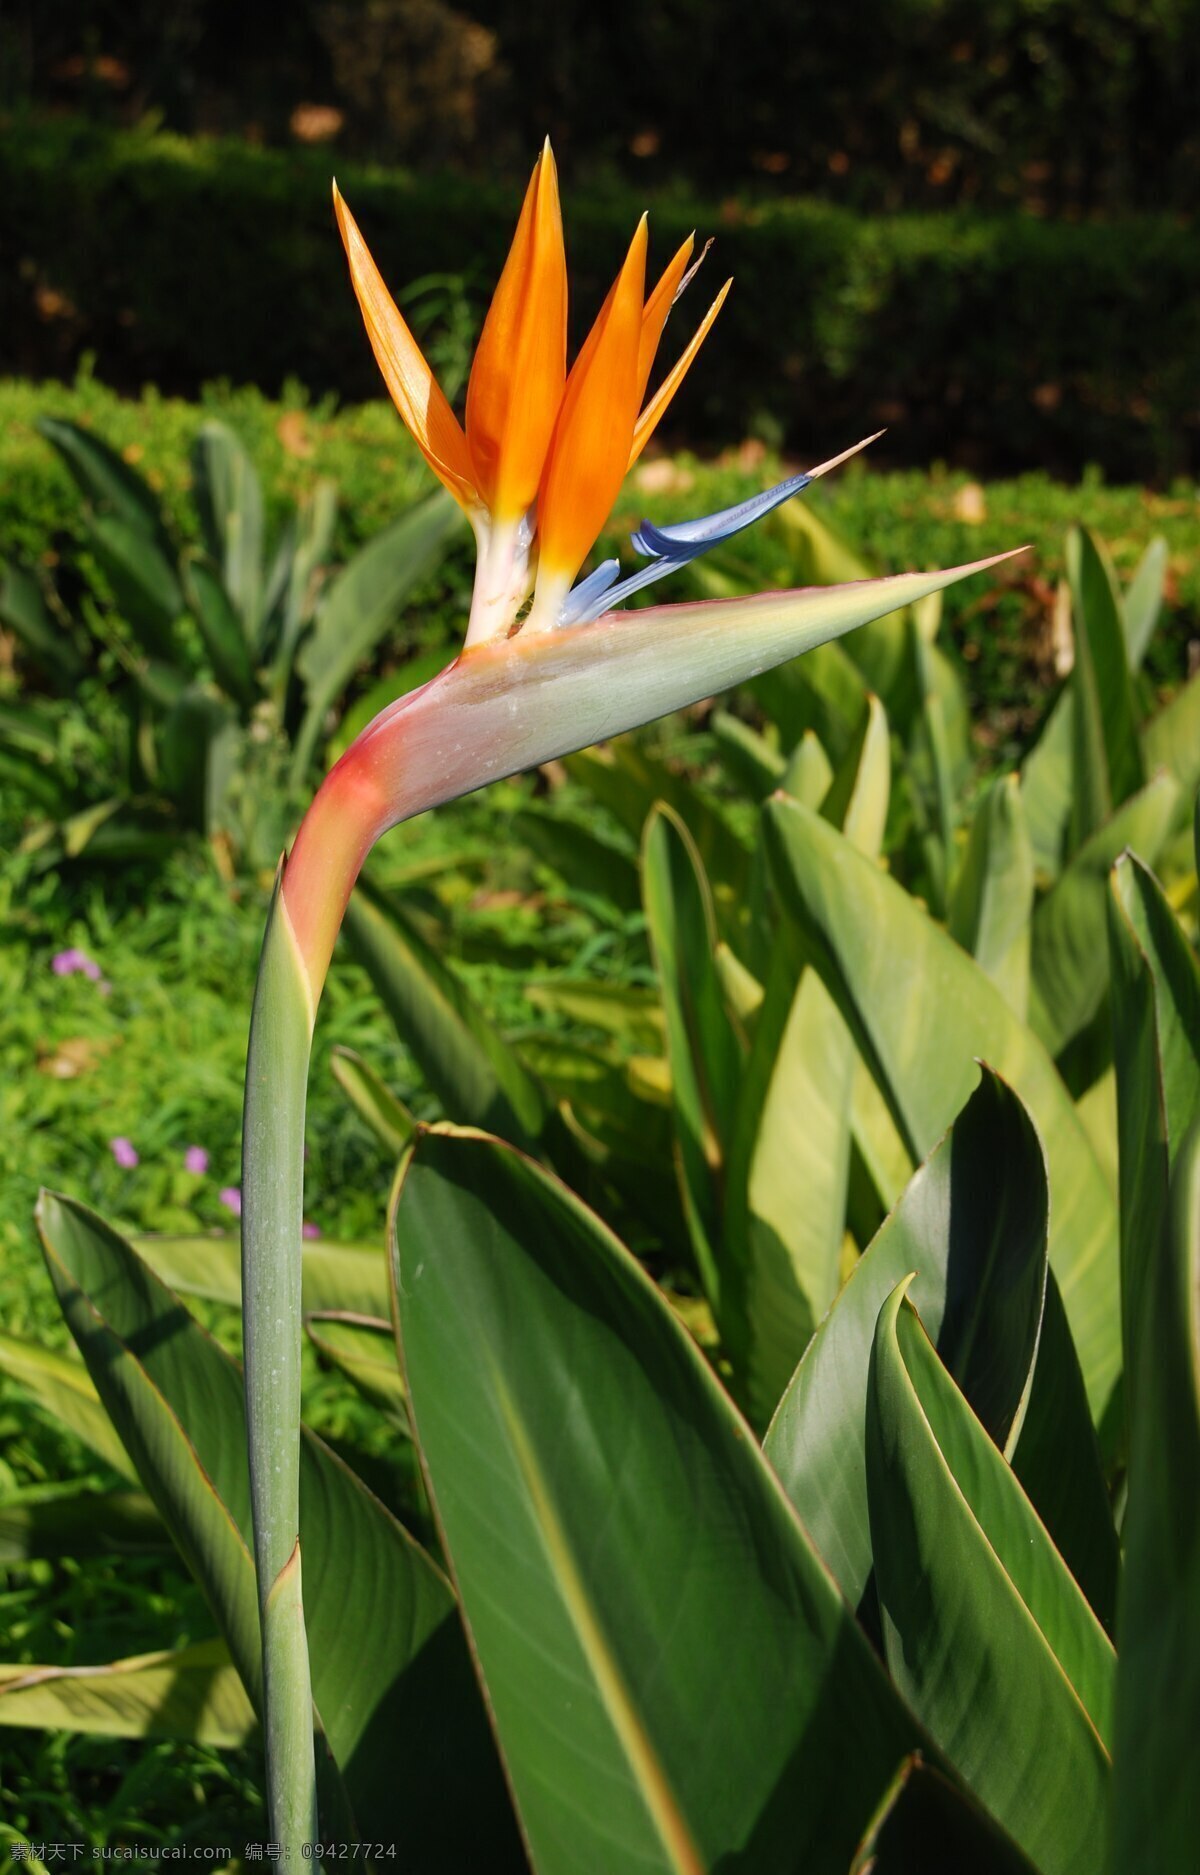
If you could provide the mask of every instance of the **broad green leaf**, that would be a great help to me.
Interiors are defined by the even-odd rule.
[[[1025,758],[1020,768],[1020,791],[1037,873],[1042,880],[1050,881],[1057,878],[1063,862],[1072,805],[1075,727],[1072,689],[1069,683],[1059,694],[1044,723],[1036,742]]]
[[[1115,1632],[1119,1549],[1097,1438],[1091,1419],[1085,1387],[1056,1281],[1049,1273],[1035,1363],[1025,1412],[1011,1457],[1013,1470],[1050,1536],[1106,1632]]]
[[[711,896],[700,856],[685,826],[672,809],[660,804],[648,818],[642,849],[642,879],[647,925],[665,1013],[682,1195],[704,1288],[719,1322],[727,1305],[730,1273],[724,1257],[721,1205],[735,1120],[742,1063],[740,1039],[731,1022],[715,961],[716,931]]]
[[[1109,909],[1109,929],[1114,987],[1114,1050],[1116,1058],[1122,1252],[1122,1303],[1127,1405],[1142,1382],[1138,1364],[1147,1349],[1141,1319],[1166,1221],[1169,1179],[1185,1136],[1200,1115],[1200,967],[1155,878],[1132,854],[1125,854],[1113,869]]]
[[[431,572],[464,525],[462,509],[441,490],[409,510],[373,538],[329,584],[320,602],[314,623],[297,656],[295,665],[307,688],[306,712],[297,736],[292,778],[302,780],[318,742],[326,715],[351,676],[394,626],[401,606],[413,589]]]
[[[596,1218],[535,1163],[480,1135],[442,1128],[418,1138],[403,1173],[393,1227],[397,1323],[416,1436],[533,1863],[541,1875],[593,1870],[700,1872],[741,1863],[759,1875],[841,1875],[897,1759],[919,1741],[876,1660],[707,1364],[652,1282]]]
[[[739,790],[755,800],[760,800],[780,784],[787,763],[774,745],[740,718],[723,709],[713,713],[710,725],[724,767]]]
[[[69,1359],[48,1348],[0,1334],[0,1371],[16,1382],[47,1412],[57,1419],[119,1475],[130,1480],[137,1475],[98,1395],[87,1369],[77,1360]]]
[[[1118,1155],[1115,1069],[1111,1067],[1076,1100],[1076,1109],[1111,1188],[1115,1193],[1118,1188]]]
[[[196,556],[185,562],[184,575],[188,598],[217,681],[225,691],[245,708],[254,702],[258,691],[251,651],[242,623],[227,589],[211,562]]]
[[[842,645],[832,641],[813,647],[801,661],[792,661],[753,679],[752,694],[779,731],[783,748],[797,748],[806,730],[814,732],[823,747],[841,759],[865,712],[868,689],[856,666]]]
[[[880,1309],[899,1280],[916,1271],[913,1293],[943,1359],[999,1445],[1008,1441],[1025,1396],[1037,1341],[1045,1274],[1047,1207],[1045,1165],[1039,1141],[1020,1102],[999,1078],[987,1072],[948,1134],[914,1175],[899,1203],[858,1261],[796,1370],[767,1433],[763,1450],[850,1603],[856,1606],[867,1585],[872,1565],[863,1438],[869,1358]]]
[[[56,1486],[23,1491],[19,1497],[0,1503],[0,1563],[7,1566],[35,1559],[171,1552],[172,1544],[151,1500],[139,1491],[98,1491],[89,1488]]]
[[[514,815],[514,830],[521,841],[577,891],[607,899],[622,912],[638,909],[641,899],[636,863],[626,851],[565,816],[526,808]]]
[[[166,558],[173,557],[160,502],[148,483],[121,456],[89,430],[65,419],[43,416],[36,419],[35,428],[55,448],[84,497],[94,509],[109,512],[153,541]]]
[[[173,664],[176,659],[172,626],[184,609],[184,601],[173,562],[140,527],[114,514],[100,513],[90,520],[89,543],[113,593],[118,609],[146,656]]]
[[[1135,672],[1140,668],[1153,635],[1162,607],[1169,556],[1167,541],[1159,534],[1151,540],[1143,552],[1123,596],[1122,613],[1130,669]]]
[[[295,513],[292,529],[280,544],[264,604],[264,613],[257,651],[270,653],[273,661],[273,680],[280,697],[286,697],[298,644],[315,611],[320,591],[320,573],[331,551],[337,515],[337,486],[323,477]]]
[[[956,881],[949,908],[948,929],[957,942],[975,958],[1017,1016],[1024,1021],[1028,1002],[1034,881],[1034,858],[1016,775],[1003,776],[988,789],[972,820],[967,850]]]
[[[577,1024],[612,1036],[623,1044],[644,1053],[661,1053],[665,1047],[665,1024],[661,1001],[654,991],[631,985],[600,980],[574,982],[557,978],[548,981],[526,983],[524,993],[530,1003],[549,1014],[563,1016]]]
[[[397,1363],[392,1327],[389,1320],[342,1313],[325,1312],[305,1315],[305,1328],[312,1346],[321,1357],[345,1375],[360,1392],[406,1434],[410,1431],[404,1389]]]
[[[188,1235],[136,1235],[130,1240],[140,1259],[172,1290],[236,1308],[241,1307],[241,1246],[237,1234]],[[341,1309],[377,1317],[388,1308],[386,1264],[380,1247],[318,1239],[304,1241],[302,1248],[302,1302],[306,1312]]]
[[[768,1422],[815,1328],[836,1296],[846,1220],[852,1097],[859,1056],[841,1015],[815,971],[797,973],[789,934],[778,939],[736,1107],[726,1183],[724,1232],[736,1300],[722,1325],[751,1419],[760,1427]],[[887,721],[881,704],[873,696],[862,725],[827,793],[823,813],[836,821],[865,853],[878,852],[887,815],[890,769]]]
[[[139,1739],[182,1739],[219,1749],[237,1749],[257,1736],[257,1720],[224,1643],[210,1639],[179,1649],[141,1655],[100,1666],[0,1666],[0,1725],[69,1731],[91,1736]]]
[[[581,781],[639,843],[643,840],[647,818],[658,801],[668,805],[686,827],[718,897],[726,908],[736,906],[748,875],[749,853],[720,811],[691,780],[645,750],[632,736],[621,736],[611,743],[603,758],[593,749],[567,759],[568,773]]]
[[[263,592],[264,527],[261,483],[252,460],[238,438],[226,425],[211,419],[202,426],[192,450],[193,494],[208,554],[218,569],[229,604],[239,620],[246,647],[253,647],[258,641]]]
[[[197,684],[186,687],[164,716],[158,735],[161,788],[175,804],[186,824],[198,831],[209,832],[218,819],[230,773],[228,736],[238,734],[230,702],[209,688]]]
[[[1163,766],[1179,782],[1182,793],[1181,811],[1185,811],[1200,784],[1200,673],[1196,673],[1146,726],[1143,732],[1143,746],[1147,771]]]
[[[411,1113],[364,1058],[349,1048],[339,1045],[332,1050],[331,1066],[334,1077],[356,1110],[387,1151],[397,1156],[412,1137],[416,1123]]]
[[[1138,1386],[1132,1402],[1128,1503],[1125,1524],[1125,1565],[1118,1624],[1120,1659],[1117,1694],[1114,1815],[1115,1869],[1185,1869],[1194,1858],[1200,1827],[1200,1798],[1192,1760],[1200,1722],[1200,1126],[1193,1126],[1176,1153],[1166,1228],[1145,1244],[1146,1271]]]
[[[906,660],[910,666],[915,708],[910,737],[909,767],[930,828],[926,841],[926,857],[937,910],[945,908],[953,865],[955,831],[958,815],[955,762],[951,746],[951,696],[957,681],[951,668],[923,638],[910,611],[906,623]],[[961,699],[953,698],[961,711]]]
[[[1046,1151],[1052,1192],[1050,1252],[1096,1417],[1108,1406],[1120,1370],[1116,1205],[1067,1092],[1039,1041],[1018,1022],[994,985],[906,893],[817,817],[779,799],[765,809],[768,838],[782,902],[851,1029],[915,1159],[928,1152],[971,1091],[977,1058],[988,1061],[1026,1103]]]
[[[1106,1865],[1110,1763],[1102,1738],[1109,1729],[1115,1662],[1112,1649],[1005,1463],[945,1372],[905,1294],[905,1278],[880,1311],[872,1353],[866,1415],[867,1474],[873,1548],[887,1659],[894,1679],[958,1774],[1046,1875],[1092,1875]]]
[[[1077,852],[1111,817],[1115,810],[1144,784],[1145,775],[1136,729],[1127,645],[1112,571],[1089,532],[1076,526],[1067,535],[1066,553],[1075,638],[1075,662],[1073,674],[1073,791],[1071,817],[1071,847]]]
[[[1085,842],[1035,909],[1032,927],[1030,1026],[1056,1057],[1099,1009],[1108,981],[1108,959],[1104,933],[1108,873],[1120,853],[1130,847],[1148,863],[1153,864],[1171,827],[1179,792],[1171,775],[1160,773]]]
[[[779,786],[787,793],[807,806],[818,809],[826,798],[834,779],[833,767],[817,734],[811,729],[806,729],[788,759]],[[848,737],[847,754],[852,755],[859,732],[858,728]],[[866,720],[865,708],[859,726]]]
[[[849,1875],[1038,1875],[1034,1866],[988,1813],[969,1795],[915,1754],[903,1763],[853,1862]]]
[[[0,557],[0,623],[13,633],[41,670],[60,687],[69,687],[82,674],[83,662],[69,634],[51,613],[40,582],[32,571],[16,562]]]
[[[536,1139],[545,1121],[545,1105],[538,1085],[460,981],[418,933],[395,901],[365,882],[359,886],[348,906],[344,928],[356,958],[366,969],[403,1042],[412,1051],[448,1116],[490,1127],[521,1144]]]
[[[305,1619],[311,1647],[313,1698],[361,1831],[387,1841],[403,1819],[413,1856],[437,1852],[468,1867],[482,1842],[494,1839],[499,1867],[509,1868],[508,1814],[458,1626],[452,1590],[438,1569],[349,1469],[306,1430],[301,1443],[300,1534],[305,1564]],[[66,1318],[141,1479],[209,1601],[248,1690],[259,1685],[258,1598],[249,1548],[250,1504],[241,1372],[125,1243],[93,1214],[68,1200],[43,1193],[39,1209],[46,1259]]]

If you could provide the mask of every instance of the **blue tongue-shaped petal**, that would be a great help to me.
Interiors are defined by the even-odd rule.
[[[660,528],[644,520],[630,539],[635,550],[648,557],[651,563],[614,585],[620,563],[608,560],[570,591],[557,617],[560,627],[589,622],[636,592],[666,576],[746,528],[808,485],[814,477],[802,473],[731,507],[697,519]]]

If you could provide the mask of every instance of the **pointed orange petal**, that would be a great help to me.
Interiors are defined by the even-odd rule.
[[[642,317],[647,236],[644,216],[633,238],[624,265],[568,379],[538,500],[539,569],[555,584],[574,576],[607,518],[623,481],[639,402],[638,361]]]
[[[637,419],[627,466],[632,467],[639,457],[673,398],[722,306],[733,281],[729,279],[723,286],[686,349]]]
[[[418,345],[399,312],[335,183],[333,188],[334,208],[350,267],[351,278],[372,348],[395,406],[435,474],[467,511],[479,505],[479,495],[465,436]]]
[[[685,240],[665,270],[644,308],[638,360],[639,398],[644,396],[653,363],[667,318],[694,247],[694,233]]]
[[[535,496],[562,396],[566,371],[567,275],[555,162],[548,140],[531,178],[509,256],[494,295],[473,362],[466,404],[466,433],[480,491],[494,516],[514,520],[528,509]]]

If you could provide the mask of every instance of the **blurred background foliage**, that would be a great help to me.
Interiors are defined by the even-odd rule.
[[[108,383],[192,395],[216,375],[278,393],[289,376],[352,401],[375,394],[376,377],[349,294],[329,291],[334,252],[328,189],[335,168],[385,272],[395,283],[433,276],[432,341],[463,353],[501,259],[532,152],[549,129],[563,169],[578,331],[601,298],[634,212],[652,202],[657,249],[695,227],[718,238],[709,273],[738,280],[722,323],[719,365],[707,359],[672,415],[673,439],[702,446],[747,435],[801,452],[845,431],[888,425],[887,457],[912,464],[940,457],[991,474],[1038,464],[1065,476],[1096,463],[1112,478],[1164,481],[1195,468],[1200,448],[1200,256],[1191,218],[1200,172],[1198,1],[1003,0],[982,9],[944,0],[833,11],[769,0],[750,10],[719,1],[593,8],[568,0],[552,9],[421,0],[317,0],[235,9],[225,0],[184,0],[168,9],[100,0],[13,0],[0,23],[0,248],[11,257],[0,292],[1,369],[37,376],[70,375],[88,354]]]

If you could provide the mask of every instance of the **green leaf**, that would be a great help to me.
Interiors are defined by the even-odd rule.
[[[1178,1149],[1172,1177],[1169,1213],[1159,1236],[1144,1245],[1147,1264],[1137,1389],[1132,1402],[1128,1502],[1125,1526],[1125,1568],[1120,1607],[1114,1805],[1115,1868],[1184,1869],[1194,1859],[1200,1815],[1196,1781],[1187,1768],[1200,1725],[1200,1197],[1200,1127],[1193,1127]]]
[[[307,690],[306,710],[296,741],[292,777],[299,782],[307,771],[327,713],[354,672],[394,626],[401,606],[412,590],[429,574],[465,524],[463,512],[449,496],[441,491],[407,511],[370,541],[328,586],[321,599],[314,624],[295,660]]]
[[[1038,1875],[1033,1865],[986,1811],[946,1777],[914,1755],[903,1763],[855,1858],[849,1875],[973,1875]]]
[[[89,1488],[53,1486],[23,1491],[19,1497],[0,1504],[0,1564],[10,1566],[36,1559],[171,1552],[172,1544],[151,1500],[139,1491],[98,1491]]]
[[[397,1157],[415,1131],[416,1121],[407,1107],[392,1091],[366,1060],[349,1048],[337,1044],[332,1051],[331,1066],[334,1077],[357,1111],[388,1152]]]
[[[942,1368],[911,1304],[905,1301],[905,1278],[880,1311],[872,1354],[866,1416],[867,1477],[875,1567],[888,1663],[897,1684],[966,1784],[1046,1875],[1091,1875],[1106,1866],[1110,1764],[1102,1739],[1109,1729],[1115,1662],[1112,1649],[1001,1456]]]
[[[592,1214],[534,1163],[482,1136],[441,1128],[418,1138],[403,1174],[393,1228],[398,1331],[416,1435],[533,1862],[540,1875],[585,1869],[699,1872],[740,1862],[760,1875],[841,1875],[896,1760],[919,1741],[870,1650],[710,1369],[649,1279]]]
[[[648,753],[632,736],[622,736],[613,741],[604,752],[585,750],[569,757],[565,764],[571,777],[582,782],[636,842],[644,839],[647,819],[657,802],[667,804],[686,827],[710,879],[728,899],[736,899],[746,879],[749,858],[746,848],[716,806],[686,777]]]
[[[51,613],[41,585],[33,571],[14,561],[0,557],[0,624],[10,630],[42,671],[53,679],[58,687],[68,687],[83,673],[83,662],[68,633]]]
[[[1030,1111],[1049,1163],[1052,1198],[1050,1251],[1096,1417],[1108,1406],[1121,1367],[1117,1313],[1118,1254],[1116,1205],[1077,1114],[1041,1043],[1020,1024],[989,979],[906,893],[817,817],[790,803],[776,800],[766,808],[768,839],[782,902],[856,1038],[914,1158],[926,1155],[969,1095],[979,1058],[1004,1076]]]
[[[822,746],[840,759],[859,726],[867,706],[868,688],[852,659],[841,644],[831,641],[811,648],[802,661],[792,661],[753,679],[750,687],[755,699],[778,728],[783,748],[797,748],[806,730],[814,731]]]
[[[251,648],[258,643],[261,610],[264,550],[263,504],[261,486],[254,464],[238,438],[224,424],[211,419],[202,425],[192,450],[193,495],[208,555],[217,569],[230,611],[239,619],[244,645]]]
[[[1109,930],[1114,988],[1114,1051],[1116,1056],[1122,1258],[1122,1304],[1128,1397],[1142,1384],[1137,1364],[1145,1344],[1140,1322],[1158,1248],[1165,1230],[1169,1178],[1187,1132],[1200,1116],[1200,966],[1154,876],[1133,854],[1125,854],[1112,871],[1109,911]]]
[[[640,908],[641,896],[636,864],[626,851],[565,816],[532,809],[523,809],[514,816],[514,830],[521,841],[577,891],[606,899],[625,913]]]
[[[682,821],[669,806],[658,805],[647,820],[642,852],[642,879],[647,925],[665,1013],[682,1196],[702,1280],[716,1318],[722,1321],[730,1274],[723,1257],[722,1207],[728,1155],[733,1134],[741,1069],[741,1047],[727,1008],[715,961],[716,933],[711,895],[698,851]]]
[[[1146,726],[1143,732],[1143,751],[1148,772],[1163,766],[1179,782],[1182,793],[1181,810],[1185,812],[1200,785],[1200,673],[1196,673]]]
[[[173,1651],[151,1653],[99,1666],[0,1666],[0,1725],[69,1731],[91,1736],[139,1739],[181,1739],[219,1749],[235,1749],[250,1742],[257,1734],[257,1721],[238,1674],[222,1641],[207,1640]]]
[[[93,508],[110,514],[145,535],[168,561],[174,557],[159,501],[148,483],[121,456],[89,430],[65,419],[43,416],[35,421],[37,432],[54,447],[86,500]]]
[[[133,1479],[137,1476],[102,1404],[86,1368],[81,1363],[40,1346],[0,1334],[0,1371],[16,1382],[44,1410],[63,1424],[108,1466],[124,1478]]]
[[[230,773],[228,737],[238,734],[229,701],[205,686],[191,685],[179,695],[164,717],[158,734],[162,787],[190,827],[208,833],[218,819]]]
[[[310,1343],[320,1357],[346,1376],[356,1389],[407,1435],[410,1431],[405,1392],[398,1368],[392,1327],[389,1320],[342,1313],[324,1312],[305,1315],[305,1329]]]
[[[536,1008],[613,1037],[630,1048],[650,1053],[662,1053],[665,1047],[665,1022],[661,1002],[656,992],[636,986],[597,980],[576,983],[557,978],[543,983],[533,982],[525,984],[525,997]]]
[[[1159,534],[1150,541],[1141,556],[1124,594],[1122,605],[1122,617],[1131,672],[1139,670],[1149,646],[1162,608],[1165,583],[1169,562],[1169,551],[1165,538]]]
[[[711,719],[710,728],[716,739],[720,756],[727,772],[738,789],[758,802],[781,783],[786,764],[779,752],[768,740],[738,717],[725,710],[716,710]]]
[[[986,1071],[960,1116],[908,1185],[899,1203],[859,1260],[811,1342],[778,1408],[764,1441],[764,1452],[851,1605],[860,1602],[872,1568],[863,1433],[869,1358],[880,1309],[899,1281],[915,1270],[914,1294],[943,1359],[999,1445],[1007,1443],[1026,1393],[1037,1340],[1045,1275],[1047,1208],[1045,1164],[1038,1138],[1019,1100],[998,1077]]]
[[[174,665],[178,663],[172,628],[185,606],[174,565],[142,528],[116,515],[101,513],[91,519],[88,541],[112,591],[118,610],[147,656]]]
[[[367,971],[404,1044],[412,1051],[448,1116],[472,1123],[485,1124],[519,1143],[528,1144],[540,1134],[546,1117],[543,1097],[535,1081],[456,976],[420,936],[394,900],[367,883],[360,883],[347,909],[344,928],[355,956]]]
[[[462,1641],[452,1591],[436,1566],[345,1466],[306,1430],[301,1441],[300,1532],[306,1566],[305,1618],[312,1652],[313,1698],[361,1831],[384,1841],[403,1823],[414,1859],[436,1852],[469,1867],[481,1842],[495,1839],[498,1866],[508,1868],[508,1812]],[[259,1685],[258,1596],[249,1549],[250,1499],[241,1372],[127,1245],[92,1213],[68,1200],[43,1193],[39,1214],[47,1263],[68,1324],[143,1482],[208,1599],[248,1689]]]
[[[258,693],[258,685],[243,625],[235,611],[227,589],[212,563],[198,556],[185,562],[184,575],[189,602],[200,631],[217,681],[228,694],[244,707],[252,705]]]
[[[1049,1273],[1036,1358],[1025,1412],[1011,1459],[1014,1472],[1106,1633],[1115,1633],[1119,1548],[1097,1439],[1091,1418],[1083,1379],[1056,1281]]]
[[[303,1241],[302,1250],[302,1303],[306,1312],[341,1309],[373,1316],[386,1312],[388,1304],[386,1263],[380,1247],[320,1239]],[[173,1290],[237,1308],[241,1306],[241,1246],[237,1234],[174,1236],[164,1235],[136,1235],[130,1240],[139,1257]]]
[[[1020,790],[1037,873],[1044,882],[1056,879],[1062,866],[1072,808],[1075,725],[1072,690],[1069,683],[1060,693],[1043,724],[1038,738],[1020,768]]]
[[[851,1142],[850,1109],[859,1056],[840,1013],[815,971],[797,973],[789,931],[777,939],[736,1109],[725,1200],[725,1238],[736,1300],[722,1325],[753,1423],[766,1425],[812,1334],[836,1295],[844,1235]],[[829,791],[822,812],[838,821],[864,852],[878,853],[887,814],[890,768],[887,720],[875,697]]]
[[[1136,729],[1127,645],[1113,574],[1090,532],[1077,526],[1067,534],[1066,553],[1075,638],[1075,662],[1073,674],[1073,791],[1070,832],[1072,849],[1078,851],[1111,817],[1115,810],[1144,784],[1145,776]]]
[[[819,808],[826,799],[834,779],[834,770],[822,743],[813,729],[806,729],[787,762],[780,784],[782,790],[811,808]],[[847,737],[847,755],[854,755],[859,732],[857,728]],[[865,707],[858,728],[867,720]]]
[[[1148,863],[1153,864],[1170,830],[1178,798],[1177,783],[1162,772],[1127,802],[1082,845],[1033,913],[1029,1024],[1053,1056],[1057,1056],[1099,1010],[1108,983],[1108,956],[1105,935],[1108,872],[1123,849],[1132,848]]]
[[[948,927],[951,934],[995,984],[1015,1014],[1024,1021],[1028,1003],[1035,862],[1016,775],[1001,777],[986,791],[972,822],[966,854],[958,874],[949,908]]]
[[[338,499],[336,485],[323,477],[293,516],[293,524],[279,544],[264,604],[262,628],[257,650],[273,657],[273,680],[281,701],[286,699],[297,647],[316,609],[320,591],[320,575],[333,545]]]

